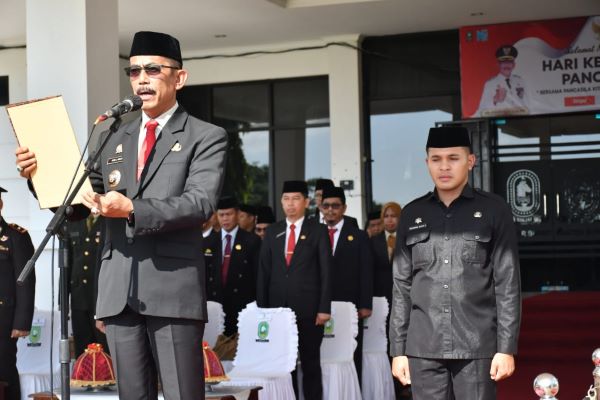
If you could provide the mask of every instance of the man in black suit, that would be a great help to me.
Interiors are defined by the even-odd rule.
[[[261,206],[257,208],[256,226],[255,226],[254,233],[259,236],[262,240],[265,236],[267,227],[271,224],[275,222],[274,212],[270,206]]]
[[[383,232],[371,238],[371,242],[374,260],[374,296],[385,296],[390,306],[392,301],[392,293],[393,271],[392,264],[395,245],[395,237],[401,211],[401,207],[398,203],[392,202],[388,202],[383,207],[381,213],[381,218],[383,222]]]
[[[309,219],[317,219],[321,224],[326,224],[324,212],[321,208],[323,191],[328,188],[332,188],[335,186],[332,180],[328,179],[317,179],[315,185],[315,190],[314,199],[316,207],[315,213],[308,216]],[[343,217],[346,222],[358,228],[359,227],[357,219],[351,216],[344,215]]]
[[[76,208],[77,217],[86,217],[90,213],[105,216],[106,232],[99,277],[96,316],[104,324],[116,372],[120,400],[156,399],[156,376],[150,372],[155,365],[158,369],[165,398],[198,400],[205,398],[202,344],[204,325],[207,319],[205,269],[202,248],[202,224],[213,212],[220,194],[226,161],[227,135],[223,129],[195,118],[187,113],[177,102],[176,94],[185,84],[187,77],[178,40],[167,34],[155,32],[139,32],[134,36],[128,65],[125,69],[133,92],[143,100],[141,117],[122,124],[108,139],[90,179],[94,191],[83,193],[83,204],[87,209]],[[37,167],[34,150],[22,147],[16,150],[18,168],[22,177],[29,178]],[[105,138],[109,132],[102,132],[101,139]]]
[[[358,311],[359,323],[359,330],[357,338],[357,346],[355,350],[354,360],[358,376],[359,383],[361,382],[362,364],[363,319],[369,317],[372,311],[373,281],[373,272],[372,257],[369,240],[366,233],[346,222],[343,217],[346,210],[346,202],[344,189],[337,187],[323,189],[321,208],[324,212],[333,254],[333,262],[332,275],[335,279],[336,284],[332,286],[332,301],[353,302]]]
[[[256,300],[256,278],[261,242],[259,237],[240,228],[238,224],[238,204],[234,198],[229,197],[220,199],[217,208],[217,215],[221,228],[219,232],[213,231],[204,242],[204,254],[207,274],[207,289],[208,299],[222,304],[225,315],[225,336],[231,336],[237,333],[237,320],[238,314],[247,304]]]
[[[109,352],[105,334],[96,328],[95,312],[99,256],[98,251],[102,243],[103,222],[102,218],[91,215],[85,219],[68,223],[69,253],[70,251],[69,288],[72,326],[75,345],[75,357],[81,355],[90,343],[100,343],[105,351]]]
[[[7,383],[6,400],[21,400],[19,376],[17,369],[17,338],[29,336],[33,317],[35,290],[35,273],[33,269],[23,285],[17,285],[16,281],[27,262],[33,254],[34,250],[30,236],[27,230],[15,224],[8,224],[0,215],[0,381]],[[0,193],[7,191],[0,187]],[[3,205],[0,197],[0,211]],[[4,388],[0,387],[0,394]]]
[[[304,395],[307,400],[322,400],[322,381],[320,361],[320,348],[323,337],[323,325],[330,319],[331,303],[331,249],[326,227],[315,220],[305,219],[305,211],[309,204],[307,183],[303,181],[286,181],[283,186],[282,207],[287,218],[269,226],[261,248],[257,286],[257,303],[259,307],[289,307],[295,312],[298,326],[299,344],[299,354],[303,372],[303,384]],[[295,372],[293,378],[294,390],[298,393]]]

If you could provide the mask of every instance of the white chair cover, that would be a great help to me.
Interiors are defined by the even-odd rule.
[[[208,317],[208,321],[205,326],[203,341],[206,341],[211,348],[215,348],[214,347],[217,341],[218,336],[224,332],[224,328],[225,316],[222,305],[220,303],[212,301],[207,301]]]
[[[60,385],[60,369],[59,354],[60,326],[60,313],[55,310],[54,321],[54,336],[51,343],[52,320],[50,311],[40,310],[35,309],[30,336],[17,340],[17,366],[20,377],[22,400],[28,400],[28,395],[35,392],[49,391],[51,387],[50,382],[50,375],[52,370],[55,387]],[[52,369],[50,366],[50,352],[51,348],[53,352],[52,357]]]
[[[237,350],[233,363],[233,368],[228,374],[230,381],[222,382],[222,386],[247,386],[256,385],[264,387],[259,393],[259,400],[295,400],[290,372],[295,368],[298,349],[298,334],[295,314],[288,308],[258,308],[255,303],[250,303],[245,309],[241,311],[238,317],[238,326],[239,338]]]
[[[340,302],[334,301],[331,305],[331,319],[325,327],[325,332],[321,348],[321,364],[323,384],[323,398],[331,400],[343,399],[348,400],[361,400],[361,392],[353,357],[357,345],[356,338],[358,334],[358,319],[357,310],[354,304],[350,302]]]
[[[363,321],[363,351],[362,374],[362,390],[363,400],[394,400],[395,398],[393,379],[387,349],[386,320],[389,310],[389,306],[386,297],[373,297],[373,308],[371,316]]]

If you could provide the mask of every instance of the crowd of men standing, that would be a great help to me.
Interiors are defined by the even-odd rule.
[[[289,307],[295,312],[299,331],[299,357],[303,367],[302,384],[306,398],[322,399],[320,348],[323,337],[323,326],[331,315],[331,301],[353,302],[358,311],[359,331],[355,353],[355,364],[359,380],[362,372],[362,354],[363,320],[371,315],[373,296],[385,296],[391,305],[392,267],[396,231],[401,211],[400,205],[392,202],[385,204],[381,211],[370,213],[365,230],[359,229],[356,219],[348,215],[344,190],[328,179],[319,179],[316,183],[314,200],[317,207],[314,213],[307,211],[310,201],[307,182],[301,181],[288,181],[284,183],[281,204],[286,219],[276,222],[272,210],[268,206],[254,207],[239,204],[233,197],[221,197],[217,207],[216,218],[205,226],[204,251],[208,300],[222,303],[225,315],[225,330],[217,345],[217,351],[222,355],[233,353],[220,349],[220,341],[235,341],[237,333],[237,314],[249,303],[256,300],[260,307]]]

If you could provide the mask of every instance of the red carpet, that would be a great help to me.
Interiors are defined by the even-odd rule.
[[[558,378],[561,388],[556,398],[563,400],[579,400],[584,397],[593,381],[592,375],[593,367],[591,356],[594,349],[600,347],[600,292],[555,292],[526,298],[523,302],[522,322],[519,343],[519,352],[516,358],[516,373],[510,378],[498,384],[498,400],[538,400],[532,389],[534,377],[543,372],[550,372]]]

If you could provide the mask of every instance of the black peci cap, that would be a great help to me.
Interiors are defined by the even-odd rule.
[[[181,65],[183,64],[179,42],[177,39],[167,34],[157,32],[143,31],[139,31],[134,36],[130,53],[130,57],[142,55],[149,56],[161,56],[175,60]]]
[[[462,147],[467,147],[471,148],[471,144],[468,131],[466,128],[458,126],[446,126],[442,127],[430,128],[426,147],[427,149],[432,147],[435,148]]]
[[[256,223],[259,224],[266,223],[270,224],[275,222],[275,217],[272,208],[269,206],[259,206],[257,209],[257,219]]]
[[[289,181],[285,181],[283,185],[283,188],[282,193],[302,193],[306,198],[308,195],[308,187],[306,182],[304,181],[295,180],[291,180]]]
[[[346,199],[344,191],[341,187],[337,187],[334,186],[330,187],[325,187],[323,190],[322,200],[324,201],[327,198],[340,198],[342,203],[342,204],[346,204]]]
[[[256,207],[253,206],[248,204],[241,204],[239,208],[240,210],[240,211],[253,215],[257,215],[257,212]]]
[[[367,221],[371,221],[381,219],[381,210],[376,210],[378,211],[373,211],[369,213],[368,212]]]
[[[334,184],[332,180],[330,179],[317,179],[315,185],[315,190],[323,190],[328,187],[334,187]]]
[[[219,200],[217,207],[218,210],[221,210],[235,208],[239,208],[237,200],[233,197],[229,196],[228,197],[224,197]]]

